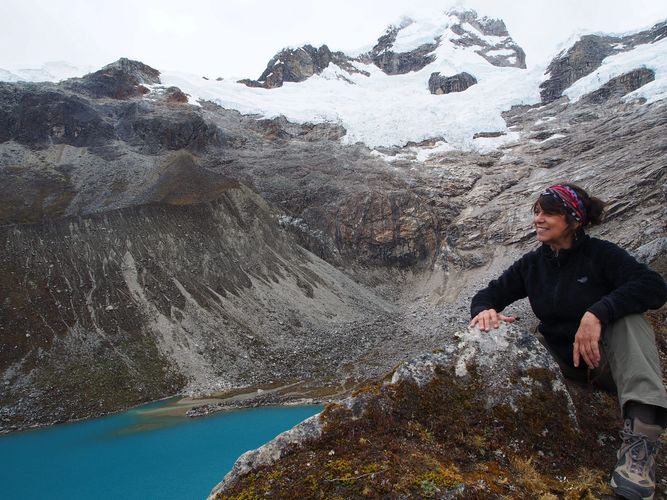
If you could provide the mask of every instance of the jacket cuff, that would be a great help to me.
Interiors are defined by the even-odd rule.
[[[595,315],[603,324],[607,324],[611,323],[611,315],[609,310],[607,306],[602,301],[598,301],[587,309],[587,311]]]

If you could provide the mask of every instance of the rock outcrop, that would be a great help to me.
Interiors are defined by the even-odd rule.
[[[433,52],[438,46],[437,42],[433,43],[425,43],[414,49],[407,52],[396,52],[393,48],[399,31],[411,25],[411,21],[407,21],[403,24],[398,26],[390,26],[371,50],[368,56],[371,61],[385,73],[391,75],[403,74],[420,70],[435,60],[435,56]]]
[[[316,74],[320,73],[331,64],[334,64],[350,73],[362,73],[368,75],[367,72],[359,70],[351,63],[352,59],[341,52],[332,52],[326,45],[316,48],[310,45],[305,45],[297,49],[283,49],[270,60],[265,70],[257,81],[251,80],[241,80],[240,82],[252,87],[274,88],[282,86],[284,82],[301,82]]]
[[[640,68],[614,78],[595,91],[590,93],[584,98],[586,102],[595,103],[601,103],[612,98],[619,98],[655,80],[655,71],[645,68]]]
[[[461,21],[451,27],[452,31],[459,37],[451,40],[456,44],[465,47],[473,46],[477,48],[476,52],[494,66],[526,68],[525,59],[525,53],[522,48],[517,45],[510,36],[505,24],[501,19],[492,19],[485,16],[480,18],[474,10],[455,11],[451,13]]]
[[[160,83],[160,72],[142,63],[122,58],[117,61],[106,66],[100,70],[82,77],[68,80],[65,86],[71,89],[97,98],[108,97],[114,99],[124,99],[143,96],[150,91],[145,85],[155,85]]]
[[[446,94],[453,92],[460,92],[464,91],[471,86],[477,83],[477,81],[475,77],[466,72],[463,72],[453,76],[445,77],[436,72],[431,74],[428,84],[430,92],[437,95]]]
[[[546,103],[554,101],[562,95],[563,91],[579,79],[595,71],[606,57],[633,49],[638,45],[658,42],[667,36],[667,22],[662,22],[645,31],[623,37],[619,37],[600,35],[584,35],[568,49],[557,56],[550,64],[547,69],[548,79],[540,85],[542,102]]]
[[[615,438],[616,412],[614,397],[601,393],[591,394],[566,385],[555,362],[535,337],[509,326],[486,333],[470,330],[460,332],[453,343],[446,343],[443,348],[404,363],[385,381],[365,388],[343,402],[330,405],[318,416],[312,417],[269,443],[240,457],[231,472],[211,493],[210,500],[259,495],[286,497],[353,497],[390,495],[400,497],[483,498],[506,496],[526,498],[544,495],[597,495],[608,492],[605,482],[611,457],[620,440]]]

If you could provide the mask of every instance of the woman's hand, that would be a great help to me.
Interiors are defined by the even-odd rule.
[[[582,318],[578,329],[575,335],[573,350],[573,361],[575,367],[579,367],[580,357],[584,359],[589,368],[598,368],[601,359],[599,347],[599,342],[601,335],[602,325],[599,319],[593,314],[587,311]]]
[[[499,321],[513,322],[517,319],[512,316],[505,316],[499,313],[494,309],[488,309],[481,312],[472,319],[469,325],[469,327],[477,326],[481,331],[488,331],[493,325],[493,328],[499,328]]]

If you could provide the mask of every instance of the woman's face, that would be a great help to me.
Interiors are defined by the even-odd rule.
[[[536,236],[539,241],[548,244],[554,250],[570,248],[573,240],[572,233],[568,226],[565,214],[548,214],[544,213],[541,207],[537,204],[534,210],[533,221],[536,231]]]

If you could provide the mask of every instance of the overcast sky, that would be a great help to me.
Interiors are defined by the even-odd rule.
[[[404,0],[156,0],[2,0],[2,18],[0,25],[0,68],[11,69],[40,66],[47,61],[65,61],[78,66],[100,67],[121,57],[137,59],[160,70],[179,70],[213,77],[228,76],[258,77],[271,57],[283,47],[310,43],[316,46],[326,43],[333,50],[350,50],[372,44],[388,25],[407,15],[446,10],[454,5],[475,8],[480,15],[502,18],[516,42],[526,50],[529,66],[539,63],[552,55],[560,44],[578,30],[620,32],[648,26],[667,18],[667,0],[475,0],[466,1]]]

